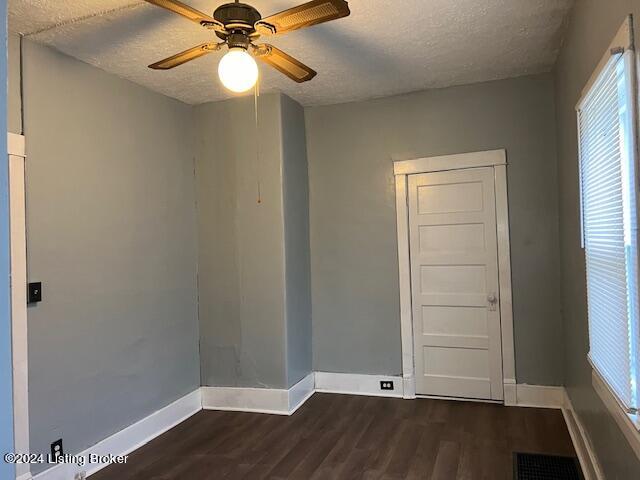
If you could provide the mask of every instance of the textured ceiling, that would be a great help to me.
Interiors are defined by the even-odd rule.
[[[267,40],[317,70],[319,74],[312,82],[299,85],[265,66],[261,66],[263,90],[279,89],[305,105],[329,104],[384,96],[425,89],[472,83],[549,71],[555,62],[561,42],[562,24],[574,0],[350,0],[351,17],[272,38]],[[191,104],[220,100],[231,96],[217,80],[217,62],[224,52],[217,52],[169,71],[151,71],[146,65],[213,38],[213,34],[188,20],[142,1],[128,0],[9,0],[9,19],[10,29],[88,63],[159,92]],[[295,0],[250,0],[264,16],[303,3]],[[182,0],[208,14],[225,0]]]

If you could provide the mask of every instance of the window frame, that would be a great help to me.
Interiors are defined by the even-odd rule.
[[[640,203],[640,149],[639,145],[640,133],[640,122],[638,116],[640,112],[638,74],[640,66],[640,59],[634,47],[633,34],[633,21],[630,15],[618,32],[581,93],[581,97],[576,106],[576,112],[579,112],[580,107],[614,54],[622,54],[620,61],[625,62],[625,73],[630,76],[627,83],[628,89],[630,114],[632,121],[632,144],[633,160],[635,164],[635,176],[634,181],[638,203]],[[618,396],[600,374],[595,366],[588,360],[592,367],[592,384],[594,389],[614,418],[636,454],[640,459],[640,412],[629,413],[619,400]],[[578,114],[578,162],[580,206],[580,223],[581,247],[585,249],[585,242],[583,202],[583,187],[580,148],[580,127]],[[640,207],[635,210],[636,221],[640,227]],[[636,372],[637,379],[640,383],[640,372]],[[636,271],[640,270],[640,265],[636,262]],[[640,244],[640,233],[635,241]],[[640,338],[637,338],[638,345],[640,349]]]

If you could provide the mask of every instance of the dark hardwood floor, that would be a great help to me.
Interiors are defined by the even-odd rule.
[[[113,465],[91,476],[91,480],[292,479],[431,479],[435,480],[474,479],[500,480],[513,478],[512,452],[516,451],[571,456],[576,455],[560,411],[438,400],[411,400],[327,394],[316,394],[291,417],[259,414],[207,411],[201,412],[131,454],[126,465]]]

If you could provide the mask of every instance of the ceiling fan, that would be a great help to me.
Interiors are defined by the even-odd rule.
[[[148,66],[153,69],[164,70],[170,69],[215,51],[219,51],[226,45],[230,50],[221,61],[218,69],[221,81],[229,89],[236,92],[243,92],[253,87],[257,80],[258,72],[254,57],[271,66],[298,83],[309,81],[316,76],[317,72],[274,46],[266,43],[257,44],[253,43],[261,36],[271,36],[296,30],[348,16],[350,12],[347,2],[343,0],[313,0],[298,6],[267,17],[263,18],[257,9],[238,0],[219,6],[210,16],[176,0],[145,0],[148,2],[183,16],[214,32],[223,41],[218,43],[204,43]]]

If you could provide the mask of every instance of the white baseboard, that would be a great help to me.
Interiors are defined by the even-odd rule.
[[[399,376],[371,375],[322,372],[315,372],[315,388],[316,392],[325,393],[333,393],[357,395],[376,396],[402,398],[404,386],[403,377]],[[394,390],[381,390],[380,381],[392,381],[394,386]]]
[[[603,474],[593,447],[584,427],[573,407],[571,401],[565,389],[564,396],[564,403],[563,414],[568,429],[585,478],[585,480],[605,480]]]
[[[295,413],[315,392],[315,374],[312,372],[292,387],[289,390],[289,415]]]
[[[314,374],[310,373],[305,378],[289,389],[248,388],[228,387],[202,387],[202,407],[206,410],[237,411],[285,415],[290,415],[296,411],[314,392],[315,385]]]
[[[565,394],[564,387],[554,386],[546,386],[522,384],[512,385],[505,384],[505,405],[510,406],[560,409],[562,409],[565,402]],[[515,390],[515,403],[513,402],[514,392]]]
[[[16,480],[32,480],[32,478],[31,473],[27,472],[28,473],[24,473],[16,477]]]
[[[167,406],[107,438],[77,455],[86,459],[92,454],[103,455],[126,455],[139,448],[153,439],[187,419],[202,409],[201,392],[197,389]],[[74,479],[75,475],[85,471],[88,476],[95,473],[108,465],[103,463],[93,464],[87,464],[80,466],[73,464],[60,464],[34,476],[32,480],[69,480]]]
[[[210,410],[249,412],[288,415],[289,406],[288,395],[288,390],[282,389],[252,388],[228,387],[216,387],[206,386],[201,388],[202,392],[203,409]]]

